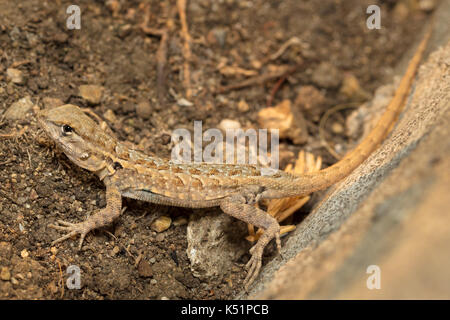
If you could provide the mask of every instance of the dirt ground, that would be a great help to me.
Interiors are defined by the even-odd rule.
[[[207,0],[189,1],[186,11],[192,50],[190,65],[193,94],[188,103],[179,103],[185,97],[183,45],[178,14],[172,13],[175,4],[165,1],[77,1],[82,13],[81,30],[68,30],[66,8],[74,1],[51,1],[25,0],[20,2],[0,0],[0,133],[5,134],[26,127],[26,132],[18,138],[0,140],[0,299],[232,299],[242,288],[245,271],[239,267],[223,271],[231,281],[203,282],[193,276],[186,252],[186,225],[172,226],[161,234],[151,230],[152,210],[148,204],[125,199],[127,210],[110,228],[88,235],[81,252],[76,249],[77,241],[70,239],[53,247],[51,243],[60,233],[46,226],[59,219],[79,222],[105,203],[104,188],[96,176],[75,166],[43,135],[31,113],[19,121],[4,120],[4,113],[13,103],[28,95],[40,109],[59,102],[88,107],[105,118],[120,139],[132,142],[147,152],[167,157],[171,154],[167,134],[178,128],[193,128],[193,120],[203,120],[203,129],[216,128],[223,119],[238,120],[244,128],[258,127],[257,112],[268,105],[276,105],[284,99],[295,101],[301,86],[312,86],[325,97],[319,110],[303,113],[309,134],[304,144],[295,144],[290,140],[281,141],[281,150],[292,151],[282,161],[282,167],[295,160],[295,155],[301,148],[323,157],[325,167],[336,161],[323,145],[318,135],[319,120],[325,111],[339,104],[361,102],[361,98],[342,93],[342,79],[350,75],[356,77],[366,100],[392,73],[392,68],[405,52],[427,19],[427,13],[416,6],[414,1],[331,1],[265,1]],[[166,78],[161,88],[157,73],[157,53],[161,39],[144,33],[140,25],[147,19],[147,27],[168,30]],[[266,74],[290,66],[299,66],[294,72],[245,88],[218,93],[219,89],[256,75]],[[76,291],[65,288],[66,268],[74,263],[82,269],[82,288]],[[369,30],[366,26],[366,7],[377,3],[382,9],[382,30]],[[328,143],[341,146],[343,150],[354,145],[354,141],[330,125],[325,127]],[[79,85],[100,85],[105,89],[100,103],[89,102],[78,94]],[[189,215],[193,210],[174,208],[159,208],[174,218]],[[289,46],[280,56],[270,59],[294,35],[302,41],[300,46]],[[344,126],[349,110],[343,110],[332,117],[328,123]],[[14,83],[7,76],[7,68],[19,69],[23,79]],[[226,74],[222,66],[240,67],[248,72]],[[244,263],[250,256],[245,254],[236,264]],[[305,209],[296,217],[298,222],[305,213]],[[241,100],[245,101],[249,108],[242,108]]]

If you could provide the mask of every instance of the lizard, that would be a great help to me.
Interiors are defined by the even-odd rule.
[[[246,291],[257,277],[262,265],[262,256],[264,249],[272,239],[275,239],[277,250],[281,253],[280,226],[270,214],[254,205],[261,200],[306,195],[333,185],[347,176],[368,158],[371,153],[379,146],[390,131],[402,109],[431,34],[431,25],[415,52],[390,103],[372,130],[355,149],[331,166],[316,172],[296,175],[279,170],[270,175],[264,175],[258,165],[240,164],[181,163],[149,155],[134,148],[129,148],[119,141],[105,123],[99,123],[99,119],[93,111],[87,112],[75,105],[67,104],[51,109],[43,109],[37,112],[37,119],[40,126],[44,131],[73,163],[96,174],[106,187],[106,206],[98,210],[82,222],[75,223],[59,220],[54,224],[49,224],[50,227],[67,233],[51,243],[53,245],[80,234],[78,249],[81,249],[85,237],[90,231],[110,224],[121,215],[122,197],[130,198],[164,205],[193,208],[219,207],[225,213],[264,230],[263,234],[249,251],[251,256],[245,267],[248,271],[244,281]]]

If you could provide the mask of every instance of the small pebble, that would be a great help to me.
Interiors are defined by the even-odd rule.
[[[0,273],[0,279],[5,281],[9,281],[11,278],[11,274],[9,269],[7,268],[9,267],[2,267]]]
[[[180,98],[182,99],[177,100],[177,104],[182,107],[188,107],[193,106],[193,103],[184,98]]]
[[[370,97],[369,93],[362,89],[357,78],[354,75],[350,74],[346,74],[343,80],[342,85],[339,92],[344,95],[352,101],[362,101],[366,100]]]
[[[13,83],[18,84],[24,84],[25,82],[25,78],[22,71],[18,69],[12,68],[8,68],[7,71],[7,76],[9,80]]]
[[[155,279],[153,279],[149,282],[154,285],[157,284],[157,280]]]
[[[430,12],[434,10],[436,6],[436,0],[420,0],[419,2],[419,6],[420,10],[427,12]]]
[[[17,196],[16,202],[17,204],[22,205],[27,201],[27,198],[20,196],[18,198]]]
[[[157,241],[158,242],[162,242],[164,239],[165,238],[163,233],[161,233],[159,234],[155,237],[156,242]]]
[[[244,101],[243,99],[239,101],[238,106],[238,110],[241,112],[247,112],[249,109],[249,107],[245,100]]]
[[[30,200],[36,200],[38,197],[39,199],[39,197],[35,189],[32,189],[30,193],[30,197],[29,195]]]
[[[118,32],[118,36],[123,39],[124,38],[130,34],[133,30],[132,26],[130,24],[127,24],[120,26]]]
[[[344,131],[344,127],[342,126],[343,125],[337,122],[334,122],[332,125],[331,130],[334,132],[332,133],[338,134],[342,134]]]
[[[342,73],[332,64],[328,62],[322,62],[313,72],[311,79],[317,86],[325,88],[335,88],[339,86],[341,82]]]
[[[79,95],[89,103],[95,105],[100,103],[102,98],[104,89],[102,86],[94,85],[81,85],[79,88]]]
[[[150,265],[147,261],[143,260],[142,259],[139,263],[138,268],[138,272],[139,276],[145,278],[152,277],[153,275],[153,271]]]
[[[173,221],[173,225],[176,227],[184,225],[188,223],[187,218],[184,216],[180,216],[178,217]]]
[[[11,283],[15,285],[19,284],[18,280],[13,277],[11,277]]]
[[[6,119],[13,120],[21,120],[25,119],[26,114],[32,109],[34,105],[29,96],[27,96],[13,103],[7,110],[4,115]]]
[[[150,118],[150,117],[152,113],[152,109],[150,103],[147,101],[140,101],[136,106],[136,114],[141,118],[146,119]]]
[[[297,108],[302,112],[310,117],[315,121],[319,121],[321,116],[325,111],[326,104],[326,100],[325,95],[314,86],[307,85],[305,86],[301,86],[296,97],[294,105]]]
[[[250,62],[252,67],[255,69],[259,69],[263,66],[262,65],[261,61],[257,60],[251,60],[251,62]]]
[[[224,47],[226,43],[227,32],[228,31],[222,28],[215,28],[209,32],[207,36],[207,40],[210,44],[214,45],[217,44],[222,48]]]
[[[29,256],[29,252],[25,249],[23,249],[20,254],[22,258],[27,258]]]
[[[120,251],[120,248],[117,246],[115,246],[112,250],[112,254],[113,256],[117,255]]]
[[[172,220],[170,217],[166,216],[162,216],[158,218],[151,224],[151,229],[159,233],[164,231],[168,229],[170,226],[172,222]]]
[[[57,32],[51,39],[57,43],[63,44],[63,43],[67,42],[67,41],[69,37],[66,33],[62,32]]]
[[[238,121],[229,119],[223,119],[219,124],[218,128],[224,131],[225,131],[228,129],[234,130],[236,129],[240,129],[241,127],[240,123]]]
[[[117,119],[114,113],[111,109],[108,109],[103,115],[103,117],[107,120],[112,123],[114,123],[118,120]]]
[[[58,292],[58,290],[59,290],[54,281],[53,281],[49,283],[48,282],[47,288],[50,292],[54,294]]]

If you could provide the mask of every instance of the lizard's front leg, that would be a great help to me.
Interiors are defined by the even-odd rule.
[[[121,213],[121,195],[119,190],[115,186],[106,187],[106,199],[107,203],[106,207],[98,211],[81,223],[72,223],[60,220],[57,221],[57,225],[50,224],[49,227],[67,232],[67,234],[52,242],[52,245],[56,243],[61,242],[75,235],[80,234],[79,248],[80,250],[85,237],[91,230],[99,228],[112,223]]]
[[[264,232],[257,242],[250,250],[251,258],[246,266],[248,269],[248,273],[244,281],[246,290],[256,278],[260,270],[262,263],[262,257],[263,251],[267,244],[275,237],[278,251],[279,253],[281,249],[280,232],[280,227],[276,219],[266,212],[247,203],[246,198],[240,195],[236,195],[223,200],[220,207],[224,212],[238,219],[264,229]]]

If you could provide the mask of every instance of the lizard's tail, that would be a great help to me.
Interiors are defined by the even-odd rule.
[[[412,58],[396,92],[385,111],[376,125],[368,135],[356,148],[335,164],[327,168],[321,170],[315,173],[305,174],[296,180],[297,190],[301,193],[303,189],[312,192],[323,189],[333,184],[347,176],[365,160],[378,146],[383,140],[389,132],[403,108],[416,72],[432,32],[433,23],[430,23],[425,35]]]

